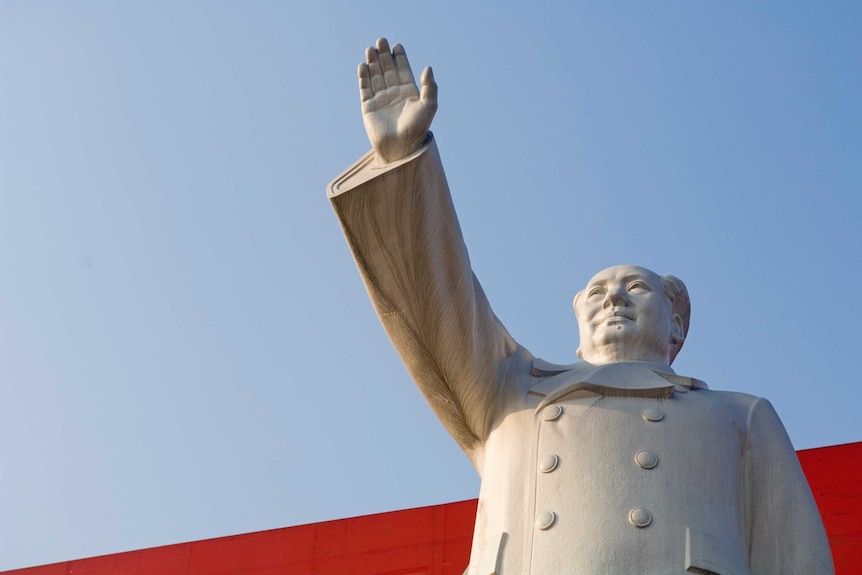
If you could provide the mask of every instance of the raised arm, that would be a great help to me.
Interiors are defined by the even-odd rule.
[[[424,142],[437,108],[437,86],[430,67],[425,68],[421,77],[421,92],[417,87],[404,48],[398,43],[390,51],[388,41],[384,38],[379,38],[375,47],[366,48],[366,62],[359,65],[358,71],[363,120],[369,140],[381,163],[390,163],[401,159],[418,150]]]
[[[367,50],[367,62],[359,66],[360,90],[364,120],[373,149],[329,185],[329,196],[378,315],[388,335],[415,382],[443,424],[475,464],[481,469],[484,441],[503,405],[503,393],[520,373],[529,373],[530,357],[512,339],[494,315],[482,289],[473,274],[434,139],[428,131],[436,106],[437,87],[429,68],[423,74],[421,91],[415,86],[404,49],[397,44],[390,54],[386,40]]]

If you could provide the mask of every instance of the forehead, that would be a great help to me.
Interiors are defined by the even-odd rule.
[[[621,265],[608,268],[598,273],[588,282],[588,286],[600,285],[615,282],[625,282],[637,279],[645,281],[651,285],[656,286],[660,285],[660,278],[655,272],[638,266]]]

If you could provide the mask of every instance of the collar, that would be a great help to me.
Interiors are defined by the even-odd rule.
[[[529,390],[530,393],[544,397],[543,405],[575,391],[582,390],[606,396],[633,396],[663,398],[671,397],[675,391],[682,393],[691,390],[709,389],[705,383],[693,378],[677,375],[669,366],[653,362],[639,361],[629,361],[598,365],[583,362],[567,365],[555,365],[540,359],[534,359],[532,367],[532,375],[543,378]]]

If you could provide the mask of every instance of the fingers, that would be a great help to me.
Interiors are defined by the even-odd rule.
[[[432,110],[437,110],[437,101],[438,87],[433,75],[432,67],[428,66],[423,70],[420,81],[420,101]]]
[[[398,76],[398,80],[400,84],[410,84],[414,83],[414,78],[405,50],[401,44],[397,44],[392,48],[392,53],[394,57],[395,66]]]
[[[386,86],[380,61],[378,51],[373,47],[368,47],[366,50],[366,58],[372,89],[374,93],[384,90]]]
[[[373,99],[374,92],[371,86],[371,80],[369,68],[366,63],[360,63],[358,67],[358,73],[360,97],[361,103]]]
[[[388,88],[399,86],[410,87],[415,95],[415,80],[405,51],[402,45],[396,44],[391,50],[387,38],[379,38],[375,46],[366,48],[366,63],[360,64],[358,70],[359,85],[361,101],[365,102],[371,99],[378,93]],[[437,92],[437,86],[430,68],[426,68],[422,75],[422,90],[420,97],[423,102],[436,108]]]
[[[398,75],[392,53],[390,51],[389,45],[386,38],[379,38],[376,45],[378,54],[378,58],[382,69],[384,82],[387,87],[392,87],[398,85]]]

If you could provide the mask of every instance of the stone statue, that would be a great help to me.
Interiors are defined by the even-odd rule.
[[[669,367],[686,338],[691,307],[683,282],[636,266],[616,266],[598,273],[573,300],[580,332],[579,364],[555,365],[536,358],[514,340],[493,313],[470,264],[430,126],[437,107],[437,87],[430,67],[423,71],[418,89],[403,47],[379,39],[358,69],[363,120],[373,149],[329,185],[328,193],[377,313],[392,342],[432,409],[472,462],[482,479],[469,575],[532,575],[708,573],[723,575],[826,575],[834,573],[828,543],[817,509],[787,434],[769,402],[746,394],[708,390],[704,382],[677,374]]]

